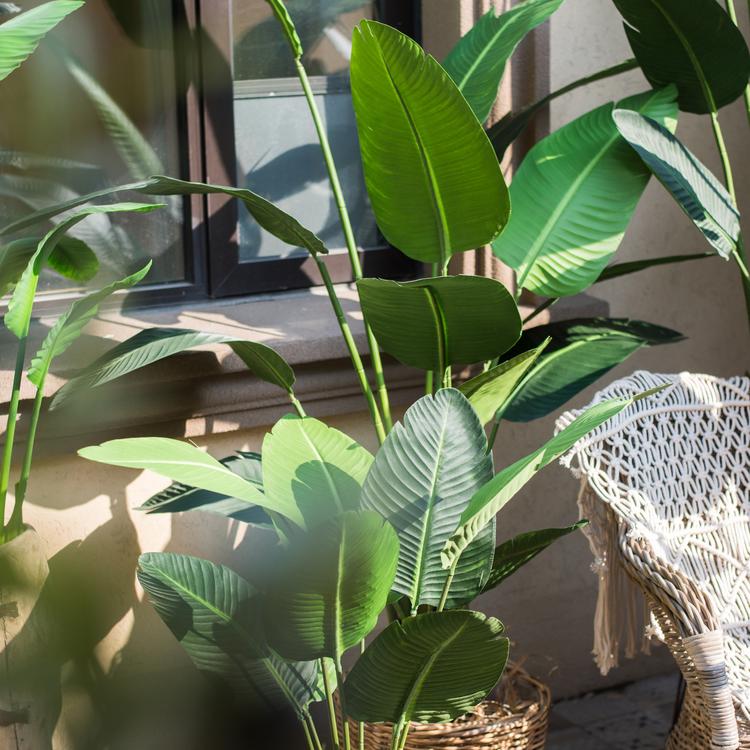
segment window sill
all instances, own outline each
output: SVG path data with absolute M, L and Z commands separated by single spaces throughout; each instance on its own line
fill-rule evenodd
M 82 396 L 71 405 L 45 415 L 38 445 L 40 453 L 56 453 L 115 436 L 151 434 L 196 438 L 271 424 L 291 409 L 286 394 L 279 389 L 249 374 L 240 359 L 227 346 L 215 345 L 177 355 Z M 45 395 L 52 395 L 76 369 L 74 363 L 90 362 L 113 346 L 147 327 L 179 327 L 221 333 L 266 343 L 280 353 L 293 367 L 297 377 L 296 392 L 309 414 L 321 417 L 364 410 L 364 404 L 325 291 L 317 288 L 262 297 L 152 309 L 100 313 L 71 351 L 59 359 L 45 386 Z M 394 407 L 405 406 L 417 398 L 423 386 L 423 374 L 386 358 L 386 377 Z M 607 314 L 607 303 L 588 295 L 564 300 L 535 319 L 535 325 L 554 319 Z M 367 350 L 355 289 L 344 283 L 336 288 L 361 353 Z M 0 387 L 7 413 L 7 396 L 11 391 L 15 353 L 14 341 L 6 330 L 0 340 Z M 33 324 L 28 351 L 35 352 L 55 318 L 42 318 Z M 21 412 L 27 416 L 34 389 L 24 377 Z M 26 420 L 22 417 L 18 430 L 24 433 Z M 531 311 L 522 305 L 522 315 Z

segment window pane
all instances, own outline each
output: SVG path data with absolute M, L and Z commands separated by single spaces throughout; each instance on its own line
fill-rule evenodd
M 232 4 L 234 51 L 234 109 L 238 182 L 273 201 L 322 238 L 332 252 L 345 252 L 345 242 L 323 159 L 307 104 L 295 75 L 292 56 L 278 24 L 265 0 L 238 0 Z M 352 30 L 359 20 L 373 17 L 373 3 L 350 0 L 291 0 L 286 3 L 296 23 L 306 52 L 304 59 L 329 138 L 359 246 L 366 249 L 382 246 L 365 191 L 348 80 Z M 277 240 L 241 213 L 239 239 L 241 261 L 265 260 L 306 254 Z
M 0 220 L 2 224 L 40 207 L 109 186 L 129 182 L 157 172 L 180 176 L 176 78 L 172 4 L 155 0 L 88 0 L 84 7 L 72 14 L 45 40 L 35 54 L 0 86 L 3 116 L 0 120 Z M 149 282 L 181 281 L 185 275 L 182 235 L 183 216 L 181 199 L 171 199 L 169 207 L 148 216 L 131 215 L 90 217 L 70 232 L 91 245 L 99 257 L 103 268 L 96 285 L 131 272 L 150 258 L 155 259 Z M 43 289 L 58 292 L 71 290 L 74 283 L 49 274 L 44 277 Z M 34 227 L 34 234 L 42 234 L 48 227 Z

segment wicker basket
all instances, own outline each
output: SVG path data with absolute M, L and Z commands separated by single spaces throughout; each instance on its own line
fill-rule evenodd
M 550 706 L 550 693 L 547 687 L 533 678 L 519 666 L 510 664 L 504 678 L 491 700 L 483 702 L 473 712 L 450 723 L 432 724 L 412 724 L 404 750 L 437 750 L 448 749 L 475 750 L 543 750 L 546 740 Z M 390 750 L 392 727 L 388 724 L 366 724 L 365 729 L 365 750 Z M 358 724 L 350 722 L 352 747 L 358 747 Z M 343 729 L 339 712 L 339 730 Z

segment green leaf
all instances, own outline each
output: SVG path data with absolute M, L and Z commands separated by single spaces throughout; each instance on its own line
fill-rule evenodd
M 500 545 L 495 550 L 492 568 L 489 578 L 484 588 L 483 593 L 495 588 L 502 582 L 532 560 L 556 541 L 578 530 L 587 525 L 588 521 L 583 520 L 569 527 L 561 528 L 554 528 L 523 533 Z
M 529 347 L 549 337 L 551 342 L 503 414 L 504 419 L 514 422 L 526 422 L 543 417 L 555 411 L 572 398 L 643 347 L 677 343 L 685 338 L 678 332 L 642 321 L 624 319 L 596 318 L 592 319 L 573 319 L 535 327 L 524 333 L 520 347 Z
M 607 281 L 654 267 L 692 261 L 711 257 L 715 257 L 716 254 L 712 252 L 666 256 L 612 264 L 604 269 L 596 281 L 596 283 Z
M 456 389 L 441 389 L 433 396 L 422 397 L 406 411 L 402 421 L 390 432 L 377 454 L 362 491 L 362 507 L 377 512 L 393 526 L 399 536 L 400 554 L 393 590 L 409 598 L 414 613 L 421 604 L 439 605 L 447 574 L 441 567 L 440 552 L 474 493 L 492 477 L 492 459 L 487 450 L 487 441 L 482 425 L 465 397 Z M 449 608 L 465 604 L 480 593 L 489 572 L 494 541 L 494 528 L 490 525 L 463 557 L 450 589 Z
M 4 321 L 7 328 L 18 338 L 25 336 L 27 332 L 40 273 L 53 251 L 67 231 L 90 215 L 123 212 L 149 212 L 163 206 L 161 204 L 119 203 L 86 207 L 68 217 L 57 225 L 40 241 L 36 250 L 30 259 L 18 282 L 10 299 Z
M 634 53 L 650 83 L 656 88 L 674 83 L 678 87 L 680 110 L 702 114 L 711 112 L 732 102 L 742 95 L 750 75 L 750 56 L 743 36 L 717 0 L 613 0 L 625 20 L 625 30 Z
M 256 526 L 270 526 L 271 522 L 265 511 L 259 507 L 248 507 L 248 502 L 227 495 L 196 488 L 179 482 L 175 482 L 143 503 L 138 509 L 147 513 L 175 513 L 196 510 L 211 512 Z M 261 454 L 252 452 L 238 451 L 236 454 L 220 459 L 220 463 L 257 487 L 259 491 L 264 492 L 262 479 Z
M 522 329 L 520 315 L 512 296 L 500 282 L 489 278 L 473 276 L 451 276 L 400 282 L 378 279 L 364 279 L 357 283 L 363 311 L 382 348 L 405 364 L 426 370 L 437 370 L 448 365 L 473 363 L 491 359 L 504 353 L 518 340 Z
M 459 610 L 427 613 L 392 623 L 369 645 L 352 670 L 345 683 L 346 706 L 350 717 L 360 721 L 397 723 L 402 719 L 421 723 L 450 721 L 470 711 L 485 699 L 499 681 L 507 661 L 509 645 L 501 622 L 477 612 Z
M 372 455 L 350 437 L 314 418 L 302 418 L 289 414 L 276 423 L 271 432 L 266 434 L 263 443 L 262 458 L 265 491 L 270 497 L 283 503 L 297 507 L 308 528 L 348 510 L 358 510 L 362 485 L 373 461 Z
M 218 675 L 243 697 L 250 698 L 259 709 L 288 704 L 301 716 L 311 702 L 319 700 L 317 688 L 317 666 L 314 662 L 302 663 L 289 663 L 272 652 L 267 646 L 261 633 L 257 611 L 258 595 L 249 583 L 229 569 L 195 557 L 170 553 L 148 553 L 140 556 L 138 578 L 157 612 L 183 647 L 198 669 Z
M 443 68 L 416 43 L 393 28 L 371 21 L 363 21 L 354 31 L 351 67 L 351 84 L 367 190 L 381 231 L 390 243 L 415 260 L 445 264 L 453 254 L 485 245 L 496 236 L 509 217 L 509 199 L 499 165 L 486 135 L 463 96 Z
M 164 172 L 164 167 L 156 152 L 125 112 L 102 86 L 71 56 L 62 52 L 63 61 L 70 73 L 79 85 L 94 107 L 105 130 L 109 136 L 117 152 L 126 166 L 131 177 L 135 179 L 144 179 Z
M 0 25 L 0 81 L 4 79 L 17 68 L 33 53 L 44 36 L 71 13 L 84 5 L 83 0 L 53 0 L 14 17 Z
M 458 527 L 446 544 L 441 555 L 443 566 L 449 568 L 457 563 L 462 553 L 503 507 L 543 468 L 574 446 L 577 441 L 636 401 L 650 396 L 660 388 L 647 391 L 633 398 L 612 399 L 595 405 L 584 411 L 580 416 L 545 445 L 500 472 L 474 495 L 462 516 Z
M 276 574 L 267 588 L 263 603 L 265 629 L 270 645 L 285 658 L 307 660 L 329 657 L 340 667 L 342 654 L 349 648 L 359 643 L 376 625 L 379 614 L 385 606 L 395 572 L 398 556 L 398 539 L 392 527 L 375 512 L 347 512 L 295 539 L 294 544 L 281 550 Z
M 632 112 L 616 110 L 613 115 L 618 130 L 692 221 L 719 255 L 727 259 L 736 249 L 740 231 L 740 216 L 729 193 L 720 181 L 671 133 L 654 120 Z
M 285 37 L 290 46 L 293 55 L 296 59 L 300 59 L 303 54 L 303 47 L 295 26 L 287 8 L 282 0 L 265 0 L 270 6 L 281 27 Z
M 205 452 L 189 443 L 173 439 L 148 437 L 113 440 L 78 450 L 79 455 L 90 460 L 133 469 L 149 470 L 175 481 L 235 498 L 279 514 L 298 524 L 302 523 L 302 518 L 296 506 L 286 504 L 281 500 L 272 499 L 259 490 L 256 485 L 242 478 Z
M 224 343 L 229 345 L 257 377 L 291 392 L 294 382 L 294 373 L 284 359 L 269 347 L 259 343 L 240 340 L 230 336 L 176 328 L 155 328 L 144 330 L 116 346 L 78 374 L 61 388 L 52 401 L 51 408 L 58 408 L 74 395 L 116 379 L 162 359 L 201 346 Z
M 518 285 L 542 296 L 558 297 L 577 294 L 594 282 L 617 249 L 648 181 L 650 174 L 621 137 L 612 119 L 613 104 L 606 104 L 580 117 L 539 142 L 527 155 L 512 183 L 511 194 L 513 213 L 506 230 L 493 244 L 495 254 L 518 272 Z M 660 91 L 653 91 L 623 100 L 620 107 L 644 112 L 674 126 L 677 109 L 675 101 L 676 91 L 671 88 Z
M 469 400 L 474 410 L 477 414 L 482 424 L 486 424 L 491 421 L 515 390 L 518 384 L 531 368 L 545 347 L 544 343 L 536 348 L 518 355 L 463 383 L 459 389 Z
M 498 16 L 493 9 L 481 17 L 465 36 L 452 49 L 445 61 L 444 67 L 466 99 L 480 122 L 485 122 L 494 103 L 508 61 L 518 45 L 528 33 L 548 19 L 562 4 L 563 0 L 526 0 Z
M 57 321 L 45 338 L 41 348 L 34 357 L 28 370 L 27 377 L 37 388 L 41 388 L 47 375 L 53 359 L 61 355 L 81 334 L 85 326 L 97 313 L 101 302 L 118 291 L 130 288 L 141 281 L 151 269 L 151 261 L 140 270 L 121 280 L 114 282 L 100 290 L 75 301 Z

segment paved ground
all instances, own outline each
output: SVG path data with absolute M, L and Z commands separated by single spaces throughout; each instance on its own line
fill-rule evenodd
M 549 739 L 545 750 L 663 750 L 667 733 L 671 726 L 678 675 L 673 675 L 647 679 L 616 690 L 607 691 L 557 703 L 552 710 Z

